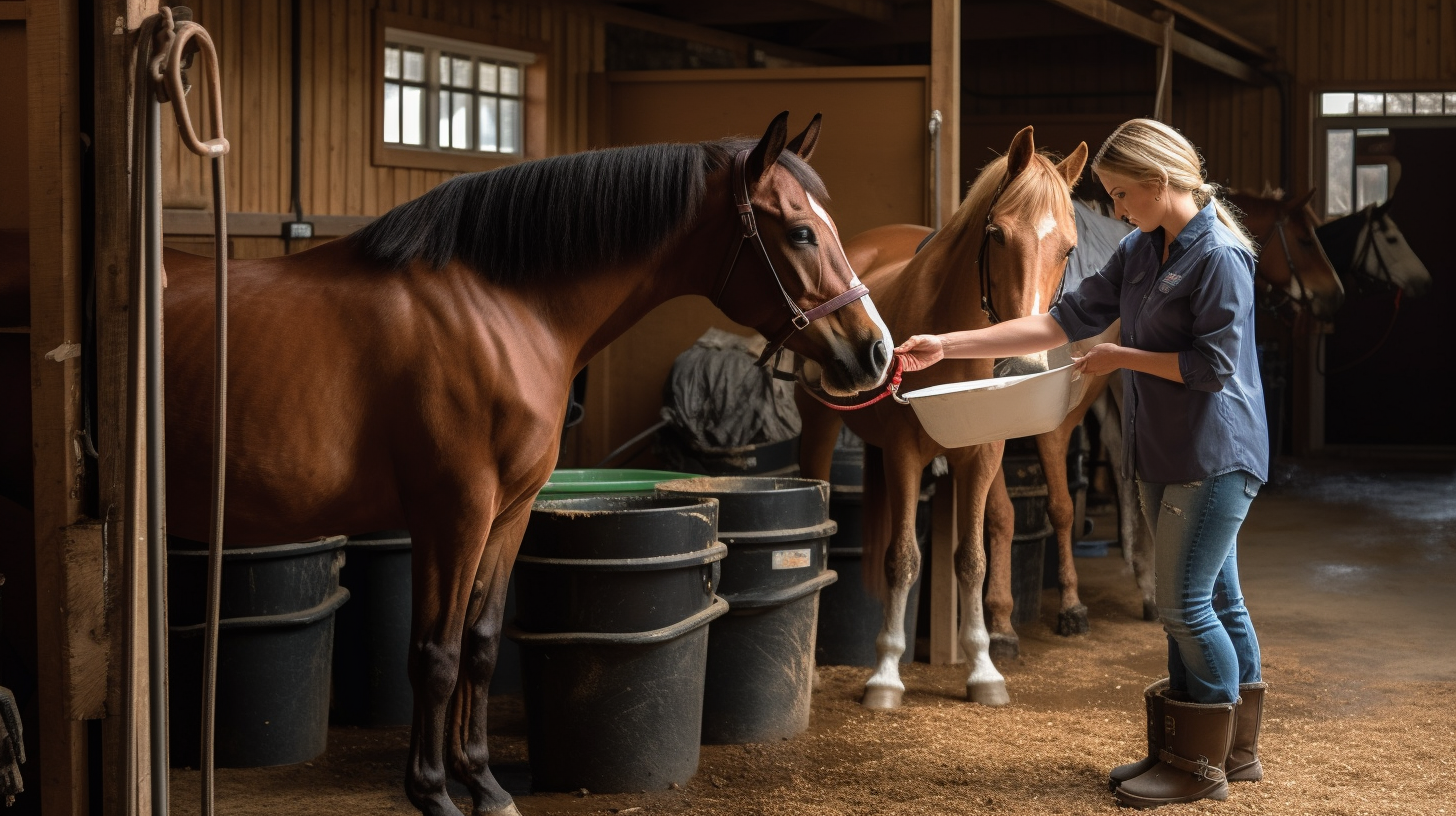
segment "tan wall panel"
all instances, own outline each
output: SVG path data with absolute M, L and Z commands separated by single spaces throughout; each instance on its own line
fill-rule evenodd
M 802 128 L 814 112 L 824 113 L 824 130 L 813 160 L 832 197 L 831 209 L 843 237 L 888 223 L 925 223 L 928 203 L 928 70 L 912 68 L 747 70 L 612 73 L 598 82 L 606 97 L 593 102 L 603 118 L 592 142 L 601 146 L 672 141 L 691 142 L 737 134 L 758 137 L 772 118 L 784 109 L 791 109 L 790 132 Z M 703 298 L 690 296 L 662 305 L 607 348 L 592 364 L 586 421 L 570 444 L 563 464 L 590 465 L 658 419 L 662 389 L 674 359 L 711 325 L 746 334 Z

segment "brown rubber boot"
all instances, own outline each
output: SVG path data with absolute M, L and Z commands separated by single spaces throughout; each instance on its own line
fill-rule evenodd
M 1158 758 L 1163 745 L 1163 701 L 1162 692 L 1169 687 L 1169 678 L 1163 678 L 1148 686 L 1144 692 L 1148 753 L 1143 759 L 1115 767 L 1109 774 L 1109 790 L 1114 792 L 1122 782 L 1140 775 L 1150 769 L 1159 762 Z
M 1222 801 L 1229 795 L 1224 766 L 1232 743 L 1237 704 L 1200 704 L 1173 700 L 1164 695 L 1164 742 L 1159 763 L 1139 776 L 1122 783 L 1115 792 L 1117 804 L 1142 809 L 1206 799 Z
M 1240 685 L 1241 702 L 1238 708 L 1232 747 L 1225 766 L 1228 782 L 1257 781 L 1263 780 L 1263 771 L 1258 756 L 1258 739 L 1260 731 L 1264 699 L 1267 683 L 1260 682 Z

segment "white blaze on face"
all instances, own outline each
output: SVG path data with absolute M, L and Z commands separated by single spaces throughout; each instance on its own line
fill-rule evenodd
M 1056 229 L 1057 223 L 1055 216 L 1049 209 L 1035 227 L 1036 235 L 1038 240 L 1044 239 L 1049 234 Z
M 834 244 L 839 251 L 846 267 L 851 269 L 851 276 L 850 287 L 859 286 L 861 282 L 852 270 L 852 266 L 844 254 L 837 228 L 829 214 L 813 196 L 806 191 L 806 196 L 814 213 L 828 226 L 833 234 Z M 890 349 L 895 348 L 891 333 L 875 307 L 871 298 L 867 295 L 860 300 L 868 315 L 880 331 L 882 339 Z M 884 376 L 889 377 L 888 366 Z
M 1040 314 L 1040 308 L 1041 304 L 1040 299 L 1040 292 L 1036 291 L 1034 296 L 1034 300 L 1031 311 L 1032 315 Z

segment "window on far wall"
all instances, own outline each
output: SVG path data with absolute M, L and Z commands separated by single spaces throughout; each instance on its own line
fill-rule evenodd
M 1368 163 L 1383 157 L 1365 155 L 1366 151 L 1361 148 L 1362 140 L 1377 140 L 1390 138 L 1390 126 L 1420 126 L 1422 119 L 1447 119 L 1447 124 L 1456 117 L 1456 91 L 1333 91 L 1319 93 L 1318 108 L 1324 140 L 1325 181 L 1324 186 L 1325 216 L 1331 218 L 1347 215 L 1368 205 L 1384 203 L 1390 196 L 1391 172 L 1389 163 Z
M 382 139 L 384 147 L 437 154 L 505 159 L 524 158 L 525 144 L 526 71 L 537 60 L 537 54 L 389 27 L 385 29 L 382 59 Z

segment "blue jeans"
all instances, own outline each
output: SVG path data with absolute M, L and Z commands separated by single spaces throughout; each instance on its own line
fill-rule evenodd
M 1155 537 L 1156 603 L 1168 638 L 1170 689 L 1187 693 L 1194 702 L 1208 704 L 1233 702 L 1239 698 L 1239 684 L 1261 681 L 1259 646 L 1240 589 L 1237 568 L 1237 533 L 1261 484 L 1253 475 L 1240 470 L 1186 484 L 1161 484 L 1138 481 L 1143 513 Z

